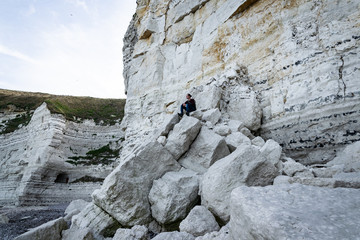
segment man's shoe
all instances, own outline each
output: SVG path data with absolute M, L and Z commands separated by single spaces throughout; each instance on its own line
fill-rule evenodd
M 181 117 L 183 116 L 183 114 L 179 113 L 178 112 L 178 116 Z
M 190 113 L 186 112 L 186 115 L 189 116 L 189 114 Z

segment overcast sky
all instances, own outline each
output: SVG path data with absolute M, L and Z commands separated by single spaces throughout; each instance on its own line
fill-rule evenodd
M 0 88 L 5 89 L 49 93 L 54 94 L 108 98 L 125 98 L 122 74 L 122 40 L 136 7 L 136 0 L 0 0 Z

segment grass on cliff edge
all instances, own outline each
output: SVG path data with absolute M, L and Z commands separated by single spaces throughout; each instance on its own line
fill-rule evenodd
M 125 99 L 106 99 L 87 97 L 64 96 L 38 93 L 15 91 L 0 89 L 0 112 L 2 112 L 11 110 L 15 112 L 25 112 L 29 113 L 37 108 L 45 101 L 51 113 L 58 113 L 64 115 L 66 119 L 73 121 L 88 119 L 92 119 L 97 123 L 103 122 L 104 125 L 112 125 L 123 118 L 124 114 Z

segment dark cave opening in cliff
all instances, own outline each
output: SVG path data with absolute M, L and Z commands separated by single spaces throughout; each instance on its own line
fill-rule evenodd
M 69 181 L 69 176 L 65 173 L 62 173 L 58 174 L 54 182 L 57 183 L 68 183 Z

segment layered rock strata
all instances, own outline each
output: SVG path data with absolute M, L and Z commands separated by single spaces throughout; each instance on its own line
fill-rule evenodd
M 357 224 L 360 217 L 359 206 L 358 163 L 357 158 L 359 134 L 359 64 L 359 1 L 323 1 L 199 0 L 195 1 L 173 0 L 137 1 L 138 6 L 125 39 L 124 71 L 126 90 L 128 96 L 122 128 L 125 132 L 125 141 L 118 167 L 106 178 L 101 188 L 93 193 L 91 203 L 77 215 L 72 217 L 70 228 L 62 232 L 63 239 L 103 239 L 122 236 L 130 236 L 136 239 L 168 239 L 208 239 L 227 240 L 234 239 L 329 238 L 336 236 L 352 239 L 358 236 Z M 179 120 L 176 113 L 187 91 L 197 100 L 197 111 Z M 199 206 L 193 206 L 195 201 L 185 201 L 184 196 L 194 199 L 200 198 Z M 181 186 L 185 181 L 193 191 L 184 190 Z M 194 196 L 197 187 L 196 178 L 200 180 L 198 196 Z M 345 202 L 342 206 L 341 197 L 345 193 Z M 183 172 L 191 171 L 191 178 Z
M 0 157 L 1 161 L 0 172 L 0 205 L 48 205 L 67 202 L 79 198 L 89 200 L 91 192 L 100 187 L 103 180 L 114 168 L 115 155 L 112 159 L 87 153 L 101 149 L 120 148 L 121 140 L 123 133 L 118 126 L 105 126 L 95 125 L 91 120 L 83 123 L 68 122 L 61 114 L 50 114 L 45 103 L 35 111 L 29 124 L 11 133 L 0 135 Z M 86 158 L 87 163 L 81 163 L 78 161 L 85 161 Z M 107 159 L 107 162 L 102 162 L 102 159 Z M 90 162 L 97 158 L 97 162 Z
M 125 77 L 127 97 L 125 126 L 132 131 L 127 131 L 127 138 L 133 136 L 141 125 L 141 132 L 147 132 L 161 121 L 164 115 L 176 111 L 186 92 L 192 92 L 200 107 L 206 102 L 213 108 L 219 107 L 222 113 L 228 112 L 230 118 L 241 120 L 250 130 L 258 130 L 264 138 L 272 138 L 281 144 L 287 154 L 306 164 L 326 162 L 332 159 L 338 150 L 351 143 L 360 139 L 359 126 L 360 105 L 359 80 L 359 2 L 354 0 L 350 1 L 337 1 L 333 0 L 319 1 L 304 0 L 300 1 L 210 0 L 188 1 L 138 1 L 137 11 L 125 38 Z M 234 80 L 232 85 L 212 88 L 205 85 L 216 80 L 221 83 L 226 79 Z M 260 109 L 259 114 L 252 119 L 246 114 L 256 108 Z M 246 102 L 240 110 L 238 102 Z

